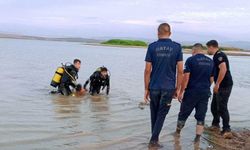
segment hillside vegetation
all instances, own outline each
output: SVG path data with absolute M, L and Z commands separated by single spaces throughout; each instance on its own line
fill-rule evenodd
M 100 43 L 102 44 L 111 45 L 115 45 L 130 46 L 147 46 L 147 43 L 143 41 L 137 40 L 128 40 L 116 39 L 112 39 L 107 41 Z

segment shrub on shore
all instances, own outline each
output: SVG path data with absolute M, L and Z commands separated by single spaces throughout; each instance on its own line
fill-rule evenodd
M 147 46 L 147 43 L 143 41 L 135 40 L 128 40 L 116 39 L 112 39 L 104 42 L 101 43 L 103 44 L 112 45 L 116 45 L 131 46 Z

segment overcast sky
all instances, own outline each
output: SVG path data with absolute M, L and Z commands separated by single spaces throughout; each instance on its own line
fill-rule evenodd
M 199 40 L 205 40 L 213 38 L 226 41 L 237 40 L 250 41 L 250 0 L 208 0 L 206 1 L 200 0 L 115 0 L 0 0 L 0 32 L 48 36 L 67 36 L 90 37 L 94 38 L 101 37 L 129 37 L 151 39 L 156 38 L 156 29 L 160 22 L 169 22 L 173 29 L 173 38 L 186 41 Z

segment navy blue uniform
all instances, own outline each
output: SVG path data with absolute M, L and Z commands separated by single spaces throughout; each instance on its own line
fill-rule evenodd
M 213 115 L 213 120 L 212 125 L 214 126 L 218 126 L 219 128 L 220 118 L 221 117 L 223 121 L 223 131 L 231 131 L 229 123 L 230 120 L 228 108 L 228 101 L 232 90 L 233 82 L 231 74 L 230 69 L 229 61 L 226 55 L 226 54 L 219 50 L 219 51 L 216 52 L 213 58 L 214 64 L 214 73 L 215 83 L 216 83 L 218 78 L 219 72 L 220 71 L 219 66 L 221 63 L 225 63 L 227 68 L 227 72 L 226 72 L 225 76 L 220 85 L 219 90 L 217 94 L 213 94 L 213 99 L 211 105 L 211 111 Z
M 152 62 L 152 71 L 150 77 L 150 86 L 149 84 L 150 96 L 151 124 L 152 135 L 150 142 L 157 142 L 159 139 L 159 135 L 161 131 L 165 118 L 170 108 L 172 99 L 176 86 L 176 66 L 178 61 L 182 61 L 183 59 L 182 49 L 180 44 L 172 41 L 171 39 L 159 39 L 159 40 L 150 44 L 148 48 L 145 60 L 147 62 Z
M 150 90 L 170 90 L 175 89 L 176 81 L 176 66 L 178 61 L 182 61 L 183 59 L 182 49 L 180 44 L 172 41 L 171 39 L 161 39 L 149 45 L 145 61 L 153 63 L 152 64 L 152 70 L 150 80 L 150 87 L 149 85 Z
M 211 94 L 210 89 L 211 82 L 210 79 L 212 75 L 213 71 L 213 60 L 203 54 L 197 54 L 193 56 L 188 58 L 185 64 L 184 74 L 185 73 L 190 73 L 190 78 L 186 89 L 184 95 L 180 110 L 178 117 L 178 127 L 181 128 L 184 126 L 185 122 L 195 107 L 196 112 L 195 116 L 198 125 L 204 125 L 205 116 L 207 111 L 207 107 L 209 98 Z

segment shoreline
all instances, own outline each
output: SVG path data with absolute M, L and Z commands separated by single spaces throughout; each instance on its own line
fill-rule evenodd
M 63 42 L 72 42 L 79 43 L 84 45 L 95 46 L 113 47 L 122 48 L 132 48 L 147 49 L 147 46 L 140 46 L 122 45 L 117 45 L 107 44 L 103 44 L 96 42 L 89 42 L 85 41 L 85 42 L 81 40 L 77 41 L 70 39 L 72 40 L 67 40 L 67 38 L 63 39 L 65 38 L 60 39 L 54 38 L 50 39 L 52 38 L 47 39 L 41 38 L 42 39 L 35 38 L 31 38 L 15 37 L 17 38 L 9 37 L 0 37 L 0 39 L 9 39 L 26 40 L 33 40 L 46 41 Z M 222 51 L 225 53 L 229 56 L 250 56 L 250 51 L 241 51 L 235 50 L 237 51 Z M 183 48 L 183 53 L 186 54 L 191 54 L 191 49 L 185 48 Z M 203 53 L 206 54 L 206 52 Z
M 125 48 L 141 48 L 141 49 L 145 48 L 146 50 L 147 46 L 137 46 L 123 45 L 116 45 L 108 44 L 94 43 L 83 43 L 84 45 L 95 46 L 99 46 L 110 47 Z
M 147 49 L 147 47 L 145 46 L 136 46 L 116 45 L 106 44 L 96 43 L 84 43 L 84 45 L 93 46 L 99 46 L 110 47 L 125 48 L 134 48 Z M 242 51 L 222 51 L 225 53 L 229 56 L 248 56 L 248 57 L 250 56 L 250 52 Z M 191 49 L 183 49 L 183 53 L 186 54 L 191 54 Z M 206 51 L 204 51 L 204 54 L 206 54 Z

